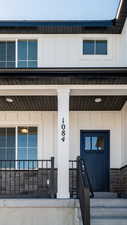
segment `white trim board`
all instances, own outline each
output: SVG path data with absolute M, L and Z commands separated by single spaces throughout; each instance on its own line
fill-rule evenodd
M 0 88 L 0 96 L 10 96 L 8 95 L 15 96 L 26 96 L 24 95 L 31 96 L 46 96 L 44 95 L 52 96 L 57 95 L 58 90 L 65 89 L 65 91 L 69 89 L 70 91 L 70 95 L 127 95 L 127 85 L 1 85 Z

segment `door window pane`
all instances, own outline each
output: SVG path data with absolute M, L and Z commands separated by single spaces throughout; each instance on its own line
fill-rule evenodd
M 97 139 L 97 143 L 96 143 L 98 150 L 104 150 L 104 136 L 99 136 Z
M 85 137 L 85 150 L 90 150 L 91 148 L 91 137 Z
M 91 151 L 104 150 L 104 137 L 102 136 L 86 136 L 85 139 L 85 149 L 86 151 L 89 150 Z
M 92 150 L 97 150 L 97 137 L 92 137 Z

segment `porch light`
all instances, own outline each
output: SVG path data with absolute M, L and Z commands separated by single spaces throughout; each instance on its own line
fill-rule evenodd
M 12 103 L 14 100 L 11 98 L 6 98 L 6 102 Z
M 95 98 L 94 102 L 95 101 L 97 103 L 98 103 L 102 102 L 102 98 Z
M 27 128 L 23 128 L 19 131 L 21 131 L 21 133 L 26 134 L 28 133 L 28 129 Z

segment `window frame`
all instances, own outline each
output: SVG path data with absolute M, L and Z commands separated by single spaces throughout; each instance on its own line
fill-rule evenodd
M 94 55 L 98 56 L 96 55 L 101 56 L 107 56 L 108 55 L 108 40 L 104 39 L 87 39 L 83 40 L 83 43 L 82 54 L 86 56 L 96 56 Z M 105 41 L 107 46 L 106 51 L 107 53 L 105 54 L 97 54 L 97 49 L 96 45 L 97 47 L 97 42 L 101 41 L 99 42 L 101 42 Z M 86 41 L 93 42 L 93 54 L 85 54 L 84 51 L 84 43 L 85 41 L 88 42 Z
M 15 66 L 11 68 L 38 68 L 38 60 L 39 62 L 38 57 L 39 59 L 38 54 L 38 38 L 11 38 L 13 39 L 9 38 L 5 38 L 7 39 L 2 38 L 1 40 L 0 38 L 0 42 L 15 42 L 15 59 L 14 63 L 15 61 Z M 19 62 L 18 57 L 18 41 L 36 41 L 37 43 L 37 60 L 26 60 L 29 61 L 36 61 L 37 63 L 37 67 L 27 67 L 29 66 L 25 67 L 18 67 L 18 60 Z M 10 67 L 4 67 L 1 69 L 7 69 Z M 28 66 L 28 63 L 27 64 Z
M 5 44 L 5 61 L 0 61 L 1 62 L 5 62 L 5 67 L 2 67 L 2 69 L 7 68 L 9 68 L 9 67 L 7 67 L 7 63 L 10 62 L 14 62 L 15 66 L 14 67 L 10 67 L 10 68 L 14 68 L 16 67 L 16 44 L 15 47 L 15 60 L 14 61 L 12 60 L 7 60 L 7 43 L 10 42 L 14 42 L 15 45 L 15 40 L 0 40 L 0 42 L 4 42 Z
M 5 137 L 4 135 L 5 141 L 5 146 L 1 147 L 0 150 L 0 154 L 2 150 L 3 152 L 4 150 L 5 155 L 4 155 L 6 159 L 0 159 L 0 161 L 7 161 L 12 159 L 8 159 L 8 155 L 9 149 L 11 152 L 13 148 L 15 154 L 13 155 L 16 156 L 16 150 L 15 152 L 16 146 L 16 132 L 13 133 L 15 134 L 14 137 L 15 139 L 14 146 L 12 147 L 9 146 L 9 148 L 7 144 L 8 134 L 7 136 L 8 132 L 8 129 L 14 129 L 16 131 L 15 127 L 9 126 L 11 127 L 6 126 L 5 128 L 5 126 L 1 126 L 0 129 L 5 129 Z M 11 160 L 17 160 L 15 159 L 17 158 L 13 159 Z
M 35 160 L 37 160 L 37 156 L 36 159 L 29 159 L 29 150 L 32 149 L 36 149 L 36 154 L 37 152 L 38 141 L 36 144 L 37 145 L 33 147 L 29 146 L 29 133 L 26 133 L 26 145 L 24 146 L 19 146 L 19 129 L 24 128 L 26 129 L 26 127 L 29 131 L 29 128 L 36 128 L 37 132 L 37 140 L 38 138 L 38 128 L 35 126 L 18 126 L 16 131 L 17 133 L 17 145 L 18 143 L 17 150 L 17 154 L 19 154 L 19 150 L 27 149 L 26 150 L 26 159 L 23 159 L 23 161 L 24 160 L 28 161 L 26 160 L 32 160 L 30 161 Z M 18 159 L 18 155 L 17 157 L 17 161 L 18 160 L 20 160 L 20 159 Z M 21 160 L 22 161 L 22 159 L 21 158 Z
M 80 51 L 79 49 L 80 53 L 79 52 L 80 56 L 80 63 L 91 63 L 91 62 L 95 64 L 97 64 L 101 62 L 101 63 L 104 62 L 104 63 L 111 62 L 113 59 L 113 54 L 114 48 L 113 41 L 113 37 L 105 35 L 100 35 L 102 36 L 95 34 L 97 35 L 92 34 L 91 36 L 87 34 L 86 35 L 82 35 L 82 37 L 80 37 L 80 45 L 79 43 Z M 83 55 L 83 41 L 86 40 L 107 40 L 107 55 Z
M 28 64 L 30 62 L 37 62 L 37 66 L 38 68 L 38 40 L 34 39 L 18 39 L 16 40 L 17 42 L 16 46 L 17 44 L 17 49 L 16 47 L 17 51 L 17 53 L 16 57 L 17 55 L 16 59 L 17 63 L 16 61 L 17 68 L 35 68 L 37 67 L 29 67 Z M 18 42 L 22 41 L 20 42 L 25 41 L 27 42 L 27 47 L 26 52 L 27 50 L 27 55 L 26 60 L 19 60 L 18 57 Z M 37 43 L 37 59 L 35 60 L 30 60 L 28 59 L 29 53 L 28 55 L 29 49 L 29 41 L 36 41 Z M 27 66 L 25 67 L 19 67 L 18 64 L 20 62 L 26 62 Z
M 16 162 L 15 164 L 15 169 L 18 170 L 19 170 L 17 163 L 18 159 L 18 128 L 21 127 L 36 127 L 37 129 L 37 159 L 34 159 L 36 160 L 34 161 L 39 160 L 40 150 L 40 131 L 39 131 L 40 129 L 39 124 L 25 124 L 11 125 L 12 124 L 8 125 L 3 124 L 3 125 L 0 126 L 0 128 L 6 128 L 4 129 L 9 128 L 15 128 L 15 157 L 14 161 Z M 10 170 L 12 169 L 13 170 L 14 168 L 5 168 Z M 24 168 L 22 168 L 22 170 L 27 170 Z M 1 169 L 5 169 L 3 166 Z M 26 159 L 26 161 L 28 160 L 30 159 Z M 32 161 L 31 159 L 30 161 Z

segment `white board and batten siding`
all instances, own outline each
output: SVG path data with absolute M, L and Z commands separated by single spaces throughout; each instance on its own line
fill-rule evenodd
M 123 111 L 96 111 L 98 112 L 92 111 L 77 111 L 73 112 L 70 112 L 70 159 L 75 159 L 80 153 L 80 130 L 110 130 L 110 168 L 120 168 L 122 164 L 126 161 L 127 157 L 127 153 L 124 153 L 125 149 L 125 146 L 122 146 L 121 142 L 123 129 L 123 123 L 124 125 L 123 118 Z M 35 112 L 31 111 L 31 112 L 25 111 L 27 112 L 16 111 L 12 112 L 10 111 L 6 112 L 0 112 L 0 127 L 17 126 L 38 126 L 38 159 L 48 159 L 53 155 L 56 159 L 56 167 L 57 165 L 57 112 Z M 124 113 L 126 118 L 127 122 L 127 113 Z M 123 142 L 126 144 L 126 137 Z M 125 129 L 124 132 L 125 134 L 127 132 Z
M 41 112 L 25 111 L 12 111 L 5 112 L 0 111 L 0 127 L 6 127 L 25 126 L 36 126 L 38 129 L 38 158 L 41 159 L 48 159 L 52 156 L 55 156 L 56 158 L 56 150 L 55 152 L 56 146 L 56 130 L 55 130 L 57 126 L 56 117 L 56 112 L 44 112 L 46 111 Z
M 38 67 L 127 67 L 127 53 L 126 49 L 127 43 L 127 20 L 123 29 L 122 34 L 0 34 L 0 40 L 5 40 L 32 39 L 36 39 L 38 42 Z M 83 55 L 83 40 L 107 40 L 108 44 L 108 55 Z

